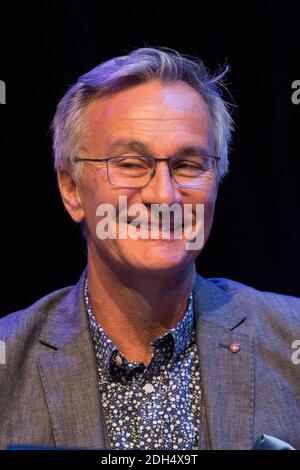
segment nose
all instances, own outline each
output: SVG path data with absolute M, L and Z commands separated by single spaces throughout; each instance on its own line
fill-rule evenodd
M 141 197 L 144 204 L 149 204 L 154 203 L 161 204 L 165 203 L 170 205 L 174 203 L 179 203 L 181 200 L 181 194 L 178 187 L 175 182 L 170 173 L 169 166 L 167 161 L 157 161 L 154 174 L 149 182 L 141 191 Z

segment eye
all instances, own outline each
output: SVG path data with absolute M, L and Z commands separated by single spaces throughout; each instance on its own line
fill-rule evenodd
M 113 160 L 113 164 L 114 164 L 120 168 L 127 169 L 146 169 L 150 166 L 148 162 L 141 158 L 125 157 L 125 158 Z
M 176 162 L 174 166 L 176 169 L 179 168 L 192 168 L 190 169 L 196 168 L 200 168 L 199 164 L 189 161 L 183 160 L 182 161 Z
M 198 175 L 205 171 L 205 167 L 202 163 L 201 160 L 196 161 L 183 159 L 184 160 L 175 161 L 173 164 L 173 170 L 177 175 L 181 175 L 194 176 Z
M 198 174 L 207 172 L 213 168 L 213 161 L 211 158 L 204 156 L 196 156 L 192 157 L 180 159 L 173 162 L 173 170 L 177 172 L 182 171 L 188 172 L 192 174 L 198 173 Z
M 125 169 L 140 168 L 144 166 L 142 164 L 138 162 L 122 161 L 123 162 L 119 162 L 118 166 Z

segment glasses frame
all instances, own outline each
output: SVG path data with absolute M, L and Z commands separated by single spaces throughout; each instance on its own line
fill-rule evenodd
M 170 174 L 173 179 L 177 185 L 181 187 L 192 188 L 196 188 L 201 186 L 199 184 L 191 185 L 186 185 L 178 183 L 175 176 L 173 174 L 171 162 L 177 159 L 184 159 L 184 156 L 179 156 L 164 158 L 158 158 L 146 156 L 133 156 L 126 155 L 122 156 L 114 157 L 96 158 L 90 157 L 85 158 L 77 156 L 72 160 L 76 163 L 81 162 L 90 162 L 105 163 L 107 172 L 107 178 L 109 182 L 112 186 L 126 188 L 144 188 L 151 180 L 154 176 L 156 172 L 156 168 L 157 162 L 167 162 L 168 164 Z M 112 183 L 109 174 L 109 161 L 114 160 L 121 160 L 125 158 L 145 159 L 149 160 L 153 162 L 153 169 L 149 176 L 149 180 L 144 185 L 140 186 L 129 186 L 119 185 Z M 193 155 L 193 157 L 205 158 L 209 158 L 214 159 L 216 166 L 221 157 L 209 155 L 199 155 Z

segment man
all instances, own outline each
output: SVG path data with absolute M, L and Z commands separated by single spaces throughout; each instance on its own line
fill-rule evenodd
M 219 180 L 227 173 L 227 152 L 232 126 L 231 118 L 219 90 L 220 77 L 211 77 L 201 62 L 183 57 L 176 52 L 151 48 L 143 48 L 100 65 L 80 78 L 59 103 L 53 124 L 55 164 L 63 203 L 73 220 L 82 224 L 87 244 L 87 267 L 76 286 L 62 289 L 47 296 L 25 310 L 14 313 L 1 320 L 0 329 L 6 352 L 5 364 L 0 365 L 0 387 L 1 446 L 20 445 L 80 448 L 145 449 L 248 449 L 262 433 L 271 435 L 300 448 L 300 396 L 299 367 L 293 359 L 292 345 L 300 338 L 300 299 L 261 292 L 229 280 L 221 279 L 205 280 L 195 272 L 195 259 L 208 238 L 212 222 Z M 154 205 L 182 208 L 182 219 L 173 217 L 167 229 L 161 213 L 156 219 L 151 210 Z M 203 230 L 202 246 L 188 246 L 184 223 L 187 219 L 195 237 Z M 132 207 L 140 207 L 142 215 L 137 224 Z M 155 222 L 153 233 L 146 224 L 146 216 Z M 191 217 L 185 218 L 184 208 L 192 208 Z M 196 208 L 205 206 L 201 218 Z M 124 197 L 128 208 L 124 216 Z M 103 221 L 111 227 L 105 232 Z

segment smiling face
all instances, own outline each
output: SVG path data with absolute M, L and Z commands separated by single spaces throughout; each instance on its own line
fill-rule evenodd
M 199 94 L 182 80 L 172 84 L 163 84 L 158 81 L 150 81 L 93 101 L 85 109 L 85 129 L 82 139 L 82 147 L 80 157 L 104 158 L 110 156 L 150 156 L 160 159 L 170 158 L 176 156 L 204 152 L 208 155 L 215 155 L 211 118 L 207 105 Z M 78 223 L 85 219 L 88 229 L 88 257 L 124 271 L 153 274 L 161 272 L 171 273 L 185 268 L 193 262 L 200 251 L 186 250 L 186 239 L 157 240 L 149 239 L 110 239 L 100 240 L 96 234 L 96 226 L 100 219 L 96 215 L 96 208 L 101 204 L 108 203 L 113 205 L 118 215 L 119 196 L 127 196 L 127 206 L 137 203 L 145 205 L 150 213 L 151 204 L 191 204 L 194 211 L 197 204 L 205 204 L 205 221 L 204 238 L 206 242 L 210 231 L 217 193 L 217 185 L 211 172 L 199 189 L 179 187 L 172 178 L 166 161 L 157 164 L 155 176 L 143 188 L 125 188 L 113 186 L 108 182 L 105 164 L 84 163 L 80 185 L 75 185 L 67 174 L 59 174 L 59 183 L 65 206 L 73 219 Z

